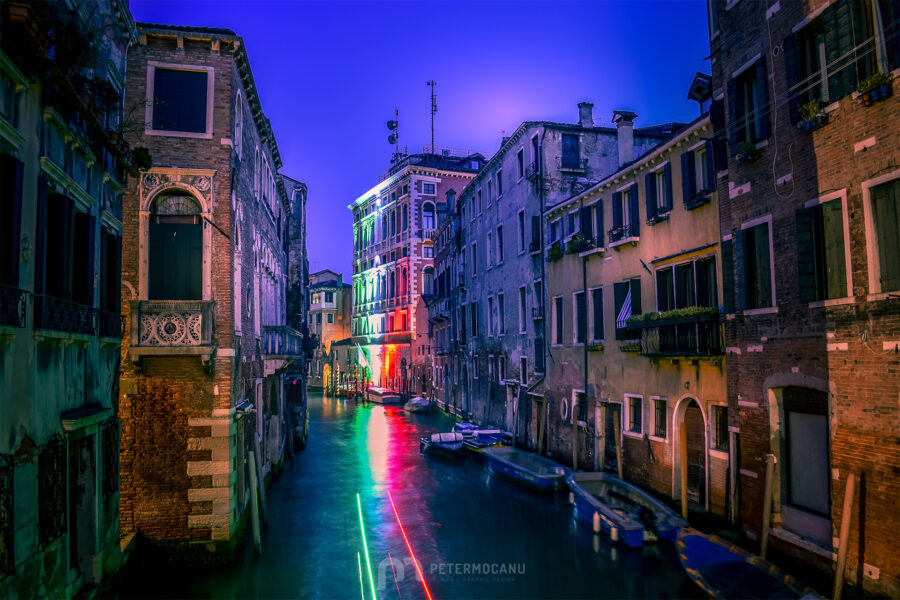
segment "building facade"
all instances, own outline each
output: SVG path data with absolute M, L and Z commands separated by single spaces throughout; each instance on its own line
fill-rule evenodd
M 121 563 L 119 520 L 119 359 L 123 325 L 119 312 L 120 268 L 118 259 L 122 229 L 122 192 L 131 156 L 122 136 L 122 97 L 127 47 L 137 38 L 127 3 L 115 1 L 85 1 L 72 8 L 64 2 L 4 2 L 0 6 L 0 307 L 0 598 L 53 597 L 70 598 L 104 581 Z
M 175 27 L 140 24 L 139 41 L 128 56 L 126 107 L 138 107 L 141 125 L 127 137 L 133 146 L 147 148 L 148 161 L 125 191 L 123 246 L 123 285 L 128 291 L 123 301 L 129 335 L 123 344 L 120 400 L 123 423 L 122 448 L 121 522 L 123 530 L 133 532 L 189 561 L 216 562 L 231 560 L 250 517 L 250 462 L 262 482 L 281 465 L 286 441 L 283 370 L 301 355 L 300 335 L 286 324 L 290 215 L 295 211 L 278 170 L 283 166 L 269 122 L 262 111 L 242 39 L 228 29 Z
M 308 326 L 310 334 L 315 336 L 315 348 L 310 365 L 309 384 L 315 388 L 322 388 L 329 384 L 334 367 L 330 359 L 332 342 L 350 338 L 350 325 L 352 310 L 351 285 L 343 283 L 342 274 L 326 269 L 309 275 L 310 308 L 308 314 Z
M 729 456 L 725 360 L 720 306 L 718 223 L 712 126 L 707 114 L 587 190 L 546 210 L 548 325 L 548 368 L 544 389 L 550 408 L 543 417 L 546 447 L 556 459 L 580 468 L 618 472 L 628 481 L 681 501 L 681 460 L 687 460 L 686 496 L 693 509 L 725 515 Z M 686 445 L 681 450 L 680 428 L 686 429 Z
M 543 393 L 539 388 L 545 374 L 546 355 L 544 309 L 547 300 L 541 222 L 546 208 L 567 198 L 619 168 L 619 155 L 631 161 L 665 137 L 666 126 L 634 130 L 631 119 L 615 128 L 595 127 L 590 103 L 579 104 L 579 123 L 570 124 L 531 120 L 520 125 L 457 198 L 456 208 L 459 222 L 457 267 L 450 272 L 455 342 L 451 373 L 456 384 L 454 396 L 445 400 L 456 412 L 481 424 L 514 432 L 519 441 L 535 446 L 537 440 L 528 434 L 543 409 Z
M 900 64 L 900 12 L 895 2 L 837 0 L 806 3 L 711 2 L 709 16 L 714 105 L 713 127 L 730 148 L 727 168 L 718 173 L 728 372 L 729 429 L 738 437 L 740 523 L 748 536 L 759 539 L 766 532 L 770 549 L 830 572 L 842 541 L 849 547 L 845 579 L 868 593 L 890 596 L 900 595 L 900 560 L 894 534 L 900 527 L 896 506 L 900 500 L 900 417 L 897 357 L 900 320 L 900 251 L 897 247 L 900 199 L 900 126 L 896 117 L 900 101 L 887 84 L 869 79 L 877 73 L 897 75 Z M 851 506 L 849 539 L 839 539 L 845 506 Z M 767 464 L 772 466 L 772 498 L 765 498 Z M 763 523 L 763 507 L 771 502 L 771 522 Z M 855 494 L 845 499 L 850 477 L 855 477 Z
M 462 189 L 485 163 L 480 153 L 457 156 L 448 150 L 441 154 L 427 153 L 404 156 L 380 177 L 380 183 L 363 194 L 348 207 L 354 214 L 353 307 L 351 331 L 354 341 L 360 345 L 369 364 L 367 378 L 374 384 L 398 390 L 402 380 L 408 381 L 412 355 L 411 344 L 416 335 L 416 309 L 420 295 L 434 295 L 433 243 L 431 239 L 438 223 L 447 212 L 446 194 L 449 189 Z

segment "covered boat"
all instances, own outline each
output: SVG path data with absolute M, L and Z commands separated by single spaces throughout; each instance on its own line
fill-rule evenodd
M 417 396 L 412 398 L 404 405 L 404 411 L 415 413 L 427 412 L 430 408 L 430 402 L 422 396 Z
M 466 437 L 472 436 L 479 428 L 477 425 L 471 423 L 465 422 L 459 422 L 454 424 L 452 431 L 455 432 L 460 433 Z
M 391 390 L 381 387 L 371 386 L 366 389 L 366 395 L 369 401 L 381 404 L 399 404 L 401 400 L 400 396 Z
M 573 504 L 575 518 L 591 525 L 596 534 L 602 532 L 630 547 L 642 547 L 645 542 L 661 538 L 672 543 L 676 542 L 679 530 L 689 524 L 670 508 L 644 491 L 609 474 L 592 472 L 570 474 L 566 479 L 570 489 L 570 500 Z
M 800 598 L 813 599 L 822 598 L 811 588 L 806 586 L 798 579 L 781 571 L 761 557 L 753 554 L 715 535 L 709 536 L 691 528 L 681 529 L 677 543 L 679 558 L 688 575 L 708 596 L 717 600 L 753 598 Z
M 569 470 L 549 459 L 539 455 L 507 446 L 484 448 L 483 455 L 488 458 L 490 468 L 495 472 L 543 491 L 553 489 L 561 486 Z
M 433 454 L 456 455 L 461 454 L 463 447 L 463 435 L 456 432 L 446 432 L 444 433 L 436 433 L 420 440 L 420 451 L 424 454 Z
M 477 430 L 473 432 L 471 436 L 465 438 L 464 443 L 465 447 L 469 450 L 480 453 L 489 447 L 502 446 L 508 446 L 512 444 L 512 434 L 496 429 L 490 430 Z

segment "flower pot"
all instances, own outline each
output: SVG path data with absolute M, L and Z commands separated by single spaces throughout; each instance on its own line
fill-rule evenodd
M 892 84 L 882 85 L 879 89 L 882 99 L 887 98 L 892 96 Z
M 880 88 L 873 88 L 869 93 L 869 95 L 873 103 L 879 101 L 882 97 L 881 91 Z
M 871 97 L 870 92 L 866 92 L 860 96 L 860 101 L 862 102 L 863 106 L 868 107 L 872 105 L 873 101 Z
M 826 114 L 819 114 L 816 118 L 816 127 L 820 127 L 828 123 L 828 115 Z

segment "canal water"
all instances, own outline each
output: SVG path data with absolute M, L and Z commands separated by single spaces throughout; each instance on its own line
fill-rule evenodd
M 225 569 L 182 572 L 134 564 L 118 591 L 120 597 L 373 599 L 373 590 L 378 599 L 427 598 L 410 553 L 416 557 L 430 595 L 435 599 L 528 598 L 657 598 L 698 597 L 699 591 L 687 579 L 671 546 L 662 544 L 631 552 L 575 523 L 566 493 L 538 494 L 491 473 L 476 456 L 453 462 L 422 456 L 417 449 L 420 437 L 451 428 L 452 421 L 438 414 L 407 414 L 400 408 L 366 404 L 311 393 L 309 443 L 269 490 L 270 523 L 264 534 L 261 556 L 254 557 L 249 547 L 241 563 Z M 366 558 L 367 547 L 372 577 L 370 581 Z M 366 539 L 361 534 L 360 507 Z

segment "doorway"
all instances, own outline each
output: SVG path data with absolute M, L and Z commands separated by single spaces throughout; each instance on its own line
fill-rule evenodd
M 621 424 L 621 403 L 609 403 L 604 406 L 606 406 L 607 416 L 604 431 L 604 439 L 605 437 L 603 468 L 606 471 L 616 473 L 618 470 L 616 454 L 616 446 L 615 423 Z M 621 435 L 621 426 L 619 434 Z
M 687 493 L 688 503 L 699 506 L 704 510 L 708 510 L 707 485 L 707 431 L 705 415 L 697 401 L 692 398 L 683 398 L 675 408 L 673 433 L 674 437 L 673 478 L 673 497 L 679 498 L 681 493 L 681 465 L 680 428 L 683 423 L 686 431 Z

